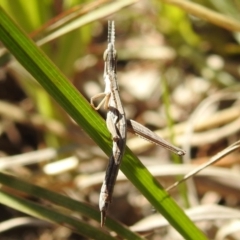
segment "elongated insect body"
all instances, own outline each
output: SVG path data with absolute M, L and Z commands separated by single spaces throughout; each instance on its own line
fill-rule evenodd
M 132 132 L 151 142 L 163 147 L 179 155 L 185 155 L 184 151 L 172 145 L 158 136 L 150 130 L 135 121 L 126 119 L 124 109 L 120 97 L 117 79 L 117 52 L 115 48 L 115 32 L 114 21 L 108 21 L 108 43 L 107 48 L 104 52 L 103 56 L 104 62 L 104 72 L 103 76 L 105 84 L 105 91 L 96 95 L 91 98 L 91 104 L 97 111 L 104 103 L 104 107 L 107 111 L 106 125 L 111 134 L 113 143 L 112 150 L 112 154 L 109 160 L 104 180 L 101 189 L 99 199 L 99 207 L 101 214 L 101 226 L 104 226 L 107 211 L 112 199 L 113 192 L 120 165 L 124 154 L 126 143 L 126 134 L 127 129 Z M 97 107 L 94 104 L 94 100 L 104 97 Z
M 120 98 L 117 80 L 117 53 L 114 45 L 115 41 L 115 30 L 113 21 L 108 21 L 108 44 L 107 48 L 104 53 L 103 58 L 105 63 L 103 76 L 105 83 L 105 93 L 107 97 L 104 107 L 108 109 L 106 122 L 108 129 L 112 136 L 113 143 L 112 152 L 112 156 L 110 157 L 104 181 L 101 190 L 99 200 L 99 206 L 101 213 L 101 225 L 103 226 L 105 219 L 107 210 L 112 198 L 112 194 L 118 173 L 121 161 L 124 153 L 126 142 L 126 122 L 125 113 Z

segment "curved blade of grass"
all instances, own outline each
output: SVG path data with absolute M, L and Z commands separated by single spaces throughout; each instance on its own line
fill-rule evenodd
M 102 18 L 114 13 L 122 9 L 123 8 L 135 3 L 139 1 L 137 0 L 122 0 L 118 1 L 111 1 L 105 5 L 100 6 L 100 7 L 95 9 L 88 12 L 83 15 L 81 14 L 82 15 L 75 14 L 77 15 L 72 18 L 70 13 L 69 15 L 66 22 L 59 21 L 63 25 L 58 25 L 59 23 L 49 26 L 48 30 L 51 30 L 42 38 L 37 41 L 37 43 L 39 46 L 44 44 L 56 38 L 76 29 L 91 22 L 95 21 Z M 57 24 L 57 27 L 53 26 Z
M 24 181 L 10 175 L 6 174 L 0 172 L 0 183 L 5 185 L 11 188 L 17 189 L 19 191 L 23 192 L 28 195 L 34 196 L 48 201 L 59 206 L 61 206 L 74 212 L 78 212 L 94 220 L 99 221 L 100 217 L 100 212 L 94 208 L 85 203 L 71 199 L 70 198 L 51 191 Z M 141 240 L 142 238 L 137 234 L 133 232 L 126 227 L 114 220 L 108 218 L 108 226 L 115 232 L 124 239 Z M 58 216 L 55 220 L 55 214 L 50 214 L 49 219 L 47 215 L 42 217 L 42 210 L 39 208 L 34 209 L 35 213 L 34 215 L 28 211 L 33 211 L 19 205 L 10 205 L 10 202 L 7 202 L 0 198 L 0 202 L 4 204 L 19 210 L 26 213 L 43 219 L 57 223 L 69 223 L 66 221 L 59 222 Z M 73 224 L 72 228 L 75 226 Z
M 167 85 L 167 81 L 165 76 L 163 75 L 161 83 L 161 87 L 163 90 L 163 102 L 165 107 L 165 111 L 167 118 L 167 123 L 169 130 L 170 134 L 170 138 L 171 142 L 175 144 L 174 139 L 174 135 L 175 135 L 173 127 L 173 120 L 171 114 L 170 107 L 170 103 L 169 98 L 170 100 L 169 94 L 170 96 L 169 90 Z M 185 183 L 181 185 L 179 185 L 178 189 L 186 208 L 189 208 L 190 206 L 189 200 L 187 194 L 187 187 Z M 178 164 L 182 161 L 179 156 L 172 154 L 171 153 L 173 161 L 176 164 Z M 180 176 L 176 176 L 176 179 L 179 180 L 182 178 Z
M 32 216 L 55 223 L 57 223 L 64 226 L 69 227 L 75 232 L 92 239 L 99 239 L 114 240 L 115 238 L 110 236 L 104 232 L 98 229 L 93 227 L 87 223 L 66 215 L 67 214 L 60 213 L 55 210 L 48 208 L 45 207 L 35 203 L 10 194 L 2 190 L 0 192 L 0 202 L 5 205 L 6 205 L 15 209 L 22 209 L 22 211 Z
M 17 59 L 45 89 L 88 134 L 101 148 L 107 155 L 111 155 L 111 146 L 110 135 L 102 118 L 94 111 L 86 100 L 67 80 L 56 67 L 16 25 L 6 14 L 0 7 L 0 39 L 4 44 Z M 184 213 L 182 210 L 163 189 L 150 173 L 132 152 L 127 148 L 120 168 L 127 177 L 149 201 L 170 223 L 185 239 L 196 239 L 200 240 L 206 238 L 203 234 Z M 110 227 L 107 219 L 106 224 Z
M 197 3 L 192 2 L 183 0 L 161 0 L 167 4 L 171 4 L 181 8 L 190 14 L 191 14 L 205 20 L 218 26 L 226 29 L 230 31 L 240 31 L 240 22 L 234 19 L 207 8 Z

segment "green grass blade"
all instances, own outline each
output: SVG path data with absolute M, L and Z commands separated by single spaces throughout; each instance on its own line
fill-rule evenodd
M 76 212 L 80 213 L 85 216 L 95 220 L 99 222 L 100 216 L 100 212 L 94 208 L 85 203 L 71 199 L 67 197 L 51 191 L 38 186 L 33 185 L 15 177 L 5 174 L 0 172 L 0 183 L 5 185 L 11 188 L 17 189 L 19 191 L 23 192 L 28 195 L 34 196 L 52 203 L 70 210 L 76 213 Z M 108 227 L 115 232 L 124 239 L 141 240 L 142 238 L 128 229 L 128 228 L 115 221 L 111 219 L 108 219 Z M 42 216 L 42 210 L 39 208 L 34 209 L 35 213 L 36 214 L 32 214 L 32 209 L 28 210 L 20 205 L 13 205 L 5 201 L 0 197 L 0 202 L 11 207 L 13 207 L 18 210 L 39 218 L 54 222 L 59 224 L 59 217 L 55 218 L 55 214 L 48 216 L 49 215 Z M 75 225 L 70 225 L 74 228 L 75 228 Z M 84 235 L 84 232 L 78 231 Z M 66 222 L 62 221 L 61 224 Z
M 137 2 L 139 0 L 122 0 L 118 1 L 111 1 L 105 5 L 104 5 L 89 12 L 83 15 L 79 15 L 76 19 L 70 19 L 66 24 L 62 25 L 59 27 L 50 32 L 44 37 L 38 41 L 38 45 L 42 45 L 67 33 L 71 31 L 89 23 L 105 17 L 118 11 L 125 7 L 126 7 Z
M 18 210 L 21 209 L 21 211 L 38 218 L 41 219 L 54 222 L 67 227 L 71 227 L 72 230 L 82 235 L 92 239 L 99 239 L 114 240 L 115 238 L 110 236 L 102 231 L 98 230 L 100 229 L 95 228 L 90 225 L 79 220 L 68 216 L 64 214 L 60 213 L 55 210 L 48 208 L 42 206 L 22 198 L 14 196 L 4 191 L 0 191 L 0 202 L 3 204 Z
M 109 133 L 102 118 L 94 111 L 86 100 L 82 96 L 67 80 L 56 67 L 16 25 L 12 21 L 0 7 L 0 39 L 9 50 L 17 59 L 45 89 L 65 110 L 89 135 L 107 155 L 111 155 L 111 138 Z M 182 210 L 164 190 L 139 160 L 129 149 L 127 149 L 120 168 L 127 177 L 149 201 L 170 223 L 185 239 L 207 239 L 204 235 L 184 213 Z M 108 219 L 107 224 L 108 227 Z

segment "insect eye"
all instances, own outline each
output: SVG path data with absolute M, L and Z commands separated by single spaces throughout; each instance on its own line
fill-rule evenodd
M 103 60 L 106 61 L 107 59 L 108 54 L 108 50 L 107 48 L 104 52 L 103 56 Z
M 118 57 L 116 49 L 114 52 L 114 57 L 116 61 Z

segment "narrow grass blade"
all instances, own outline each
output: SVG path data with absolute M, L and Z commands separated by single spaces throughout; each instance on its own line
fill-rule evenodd
M 98 221 L 100 220 L 100 212 L 94 208 L 85 203 L 68 198 L 70 197 L 64 196 L 59 194 L 35 185 L 31 184 L 12 176 L 0 172 L 0 183 L 10 188 L 13 188 L 28 195 L 34 196 L 38 198 L 43 199 L 55 205 L 63 207 L 75 213 L 80 213 L 80 214 L 95 220 Z M 124 239 L 129 239 L 138 240 L 142 239 L 141 237 L 131 231 L 126 227 L 119 223 L 111 219 L 108 219 L 108 227 L 115 232 Z M 27 209 L 15 206 L 15 209 L 22 211 L 36 217 L 38 217 L 36 214 L 41 214 L 41 209 L 38 213 L 38 209 L 35 209 L 36 215 L 31 214 Z M 49 218 L 47 216 L 43 219 L 50 221 L 51 220 L 55 222 L 55 223 L 59 223 L 57 218 L 56 220 Z M 1 202 L 11 207 L 13 206 L 5 203 L 7 202 Z M 3 201 L 0 197 L 0 202 Z
M 13 208 L 21 211 L 35 217 L 55 223 L 57 223 L 64 226 L 69 227 L 75 232 L 92 239 L 99 239 L 114 240 L 115 238 L 110 236 L 102 231 L 96 228 L 95 228 L 88 224 L 83 222 L 78 219 L 74 218 L 62 213 L 59 213 L 58 211 L 48 208 L 45 207 L 32 202 L 10 194 L 2 190 L 1 192 L 0 190 L 0 202 L 3 204 Z

